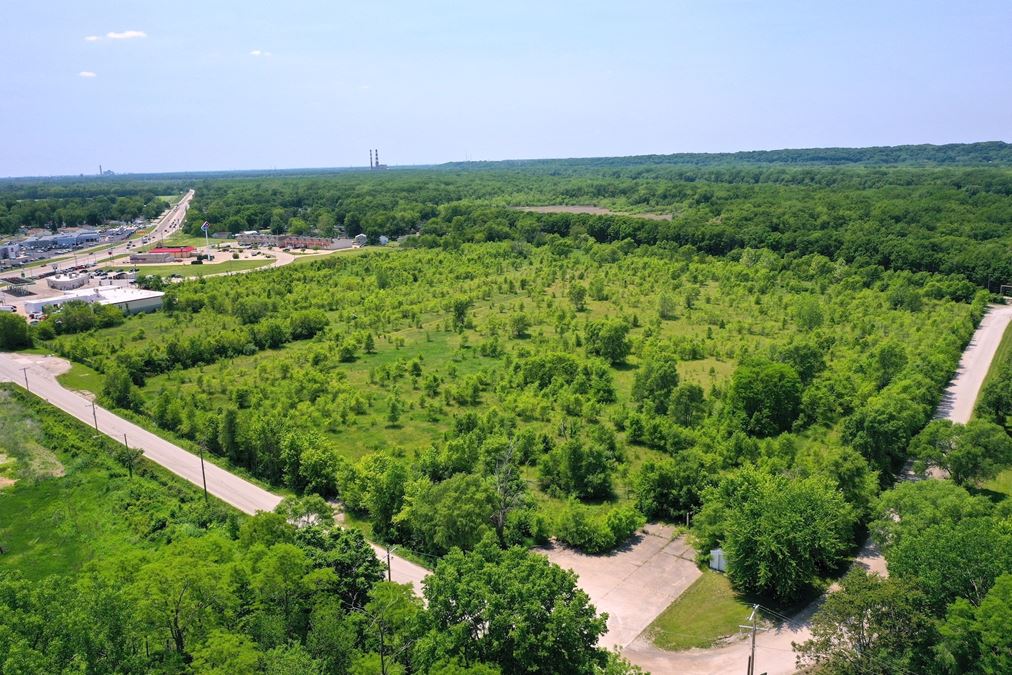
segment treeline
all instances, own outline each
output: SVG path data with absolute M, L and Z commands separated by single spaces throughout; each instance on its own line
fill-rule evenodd
M 97 673 L 164 672 L 333 674 L 387 672 L 489 674 L 531 672 L 633 674 L 633 668 L 596 645 L 606 623 L 576 586 L 576 576 L 523 549 L 499 547 L 492 538 L 479 543 L 473 552 L 451 551 L 424 582 L 424 602 L 410 586 L 386 582 L 383 566 L 359 531 L 335 528 L 332 507 L 320 498 L 285 499 L 274 512 L 244 518 L 219 504 L 206 502 L 195 487 L 184 485 L 73 419 L 47 408 L 43 402 L 9 388 L 3 393 L 37 435 L 37 443 L 63 461 L 69 475 L 38 477 L 7 489 L 20 494 L 45 490 L 51 499 L 76 499 L 83 490 L 63 490 L 66 483 L 96 483 L 88 491 L 114 512 L 112 529 L 127 529 L 132 537 L 69 572 L 31 578 L 17 567 L 25 551 L 6 549 L 0 561 L 0 671 L 7 673 L 51 673 L 75 670 Z M 22 513 L 10 513 L 5 526 L 21 527 Z M 41 532 L 42 544 L 63 539 L 53 532 Z
M 1012 636 L 1008 629 L 1008 612 L 1012 604 L 1012 545 L 1009 498 L 994 501 L 944 479 L 902 483 L 877 499 L 869 528 L 888 565 L 888 577 L 871 574 L 856 566 L 842 579 L 839 590 L 830 593 L 812 620 L 812 637 L 799 646 L 799 665 L 820 667 L 832 672 L 1005 673 L 1012 669 Z M 1003 431 L 1005 444 L 1012 444 Z
M 876 265 L 891 269 L 959 275 L 995 292 L 1012 277 L 1012 259 L 1006 253 L 1010 244 L 1008 196 L 989 195 L 976 199 L 963 193 L 943 192 L 913 200 L 894 192 L 891 196 L 863 193 L 838 196 L 828 190 L 818 195 L 803 195 L 795 189 L 764 186 L 746 189 L 712 186 L 704 193 L 696 194 L 670 222 L 632 217 L 567 213 L 532 213 L 463 205 L 425 223 L 419 237 L 409 240 L 410 245 L 451 247 L 463 241 L 490 241 L 520 238 L 539 243 L 547 235 L 566 237 L 587 235 L 601 242 L 629 241 L 641 246 L 665 242 L 690 246 L 714 255 L 725 255 L 744 248 L 768 248 L 782 253 L 817 254 L 861 265 Z
M 1012 350 L 1004 348 L 1009 339 L 1007 334 L 1003 342 L 1003 348 L 998 351 L 987 380 L 982 389 L 976 405 L 976 416 L 985 419 L 1002 426 L 1012 435 Z
M 0 234 L 13 234 L 21 227 L 30 228 L 48 227 L 53 230 L 66 226 L 95 226 L 111 221 L 129 222 L 139 217 L 153 219 L 171 205 L 153 192 L 143 192 L 136 195 L 122 196 L 107 196 L 103 195 L 80 198 L 16 198 L 0 195 Z
M 842 167 L 738 164 L 710 166 L 636 165 L 608 169 L 592 166 L 553 171 L 529 167 L 497 168 L 486 171 L 412 170 L 376 174 L 351 172 L 293 178 L 257 178 L 210 181 L 200 185 L 185 227 L 193 234 L 207 220 L 214 231 L 235 232 L 252 229 L 328 236 L 366 234 L 371 240 L 420 233 L 417 243 L 428 246 L 454 246 L 464 241 L 535 240 L 544 235 L 588 234 L 599 241 L 629 240 L 639 244 L 670 242 L 718 255 L 742 248 L 768 248 L 787 253 L 817 253 L 835 259 L 896 269 L 964 275 L 975 284 L 995 289 L 1012 278 L 1012 263 L 1006 253 L 1012 240 L 1012 172 L 1002 165 L 915 167 Z M 596 204 L 624 214 L 528 213 L 506 207 L 535 205 Z M 671 220 L 637 218 L 638 213 L 661 214 Z
M 630 166 L 657 165 L 717 166 L 730 164 L 791 165 L 912 165 L 921 166 L 944 165 L 1012 165 L 1012 145 L 999 141 L 962 144 L 885 146 L 857 148 L 816 148 L 720 153 L 677 153 L 666 155 L 561 159 L 488 161 L 448 163 L 440 167 L 459 169 L 511 168 L 582 169 L 593 167 L 621 168 Z

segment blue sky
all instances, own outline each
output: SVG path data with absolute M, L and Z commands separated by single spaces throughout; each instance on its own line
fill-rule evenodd
M 305 2 L 298 0 L 135 2 L 4 0 L 0 15 L 0 176 L 93 173 L 99 164 L 119 172 L 366 165 L 371 146 L 390 164 L 436 163 L 453 160 L 588 156 L 800 147 L 1012 140 L 1012 2 L 784 1 L 604 2 L 399 0 Z

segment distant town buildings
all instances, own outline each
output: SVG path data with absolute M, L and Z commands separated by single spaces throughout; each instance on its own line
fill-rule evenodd
M 161 254 L 170 256 L 175 259 L 184 259 L 192 257 L 196 250 L 196 248 L 192 246 L 182 246 L 180 247 L 159 247 L 153 248 L 148 252 L 151 254 Z
M 20 254 L 21 247 L 17 241 L 8 241 L 0 245 L 0 260 L 11 260 L 17 258 Z
M 353 241 L 349 239 L 284 234 L 280 235 L 268 234 L 262 234 L 256 231 L 246 231 L 236 235 L 237 243 L 242 246 L 261 246 L 285 248 L 297 248 L 335 250 L 343 248 L 349 248 L 353 245 Z
M 102 238 L 96 230 L 82 230 L 80 231 L 67 231 L 49 235 L 35 236 L 30 236 L 18 242 L 23 248 L 30 249 L 45 250 L 55 248 L 73 248 L 96 243 Z

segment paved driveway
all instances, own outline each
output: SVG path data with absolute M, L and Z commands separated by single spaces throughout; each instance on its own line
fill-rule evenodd
M 628 646 L 664 609 L 702 574 L 693 561 L 694 552 L 683 537 L 672 539 L 673 527 L 650 523 L 629 545 L 611 554 L 592 556 L 558 545 L 547 546 L 537 549 L 555 563 L 578 574 L 580 588 L 587 592 L 597 609 L 608 614 L 608 631 L 601 641 L 601 645 L 607 648 Z

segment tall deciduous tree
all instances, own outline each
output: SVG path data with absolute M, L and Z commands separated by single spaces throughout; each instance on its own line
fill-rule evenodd
M 395 519 L 395 523 L 405 523 L 410 529 L 418 546 L 440 554 L 455 546 L 466 550 L 473 548 L 490 528 L 494 506 L 494 495 L 491 487 L 485 479 L 474 474 L 458 473 L 436 484 L 424 478 L 411 483 L 405 496 L 404 507 Z
M 29 332 L 28 325 L 24 318 L 15 314 L 5 311 L 0 311 L 0 350 L 15 350 L 30 347 L 32 342 Z
M 575 310 L 582 313 L 586 308 L 586 303 L 587 291 L 586 287 L 578 283 L 570 285 L 569 292 L 569 298 Z
M 948 608 L 944 622 L 938 627 L 941 638 L 935 649 L 937 664 L 947 673 L 974 673 L 987 674 L 1012 672 L 1012 631 L 1008 630 L 1012 622 L 1012 573 L 999 577 L 978 608 L 960 597 Z
M 428 606 L 423 618 L 424 636 L 416 647 L 420 668 L 444 659 L 458 657 L 468 664 L 478 662 L 498 664 L 504 673 L 551 672 L 566 675 L 590 672 L 594 666 L 605 664 L 606 653 L 595 645 L 606 629 L 606 617 L 597 614 L 585 593 L 576 587 L 576 575 L 551 563 L 544 557 L 517 547 L 502 551 L 490 535 L 473 552 L 452 551 L 441 560 L 434 573 L 426 578 L 424 593 Z
M 863 569 L 854 568 L 844 578 L 838 591 L 827 594 L 825 601 L 813 618 L 811 628 L 812 638 L 797 646 L 799 666 L 816 666 L 818 671 L 835 674 L 864 673 L 927 672 L 931 663 L 931 646 L 936 636 L 934 622 L 924 597 L 916 588 L 900 581 L 867 574 Z
M 795 479 L 747 467 L 727 475 L 717 487 L 708 489 L 704 494 L 704 505 L 696 520 L 697 533 L 704 551 L 720 546 L 724 548 L 728 561 L 728 576 L 734 586 L 741 591 L 768 594 L 782 600 L 794 600 L 817 575 L 830 569 L 838 563 L 850 544 L 855 519 L 853 510 L 833 484 L 823 477 Z
M 975 420 L 964 426 L 955 424 L 947 420 L 933 420 L 911 441 L 909 453 L 917 459 L 916 467 L 922 471 L 927 467 L 937 467 L 947 472 L 955 483 L 962 486 L 972 485 L 997 475 L 1000 470 L 1012 463 L 1012 440 L 1002 427 L 987 421 Z
M 608 319 L 603 321 L 593 321 L 588 323 L 586 331 L 586 347 L 589 354 L 600 356 L 614 365 L 623 363 L 630 352 L 631 346 L 628 338 L 629 326 L 626 322 L 620 319 Z
M 789 430 L 798 415 L 801 399 L 801 380 L 794 368 L 786 364 L 757 359 L 739 366 L 734 373 L 728 400 L 728 408 L 738 419 L 744 430 L 755 436 L 770 436 Z
M 662 353 L 655 353 L 646 357 L 635 374 L 632 391 L 632 397 L 650 411 L 659 414 L 663 414 L 667 412 L 673 392 L 679 383 L 679 377 L 677 369 L 677 360 L 672 354 Z

